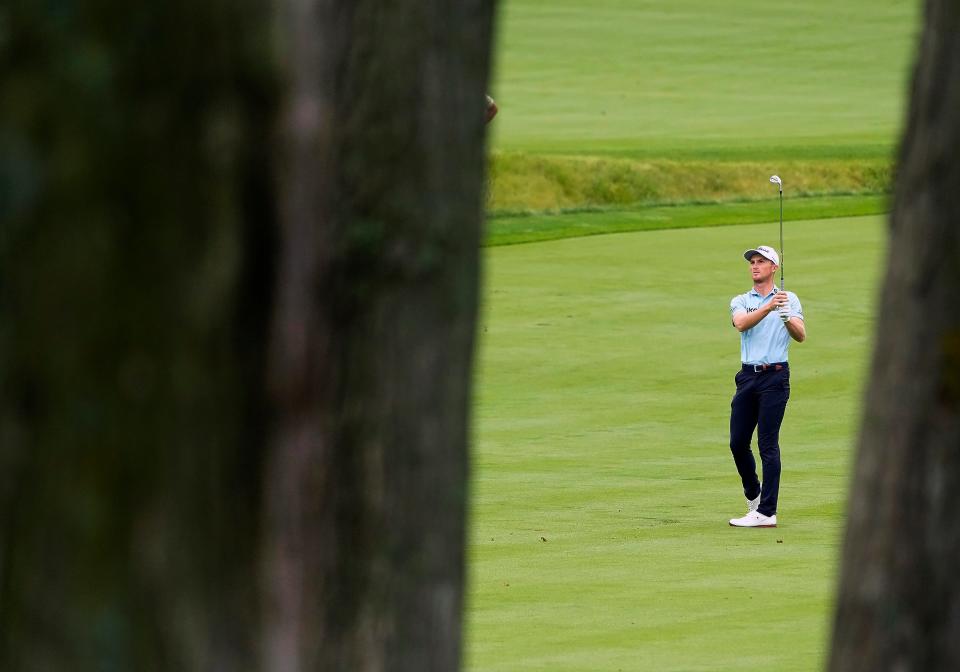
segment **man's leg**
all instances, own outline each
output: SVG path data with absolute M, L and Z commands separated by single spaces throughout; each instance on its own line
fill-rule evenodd
M 779 372 L 764 374 L 759 391 L 759 410 L 757 438 L 762 467 L 763 479 L 761 498 L 758 511 L 764 515 L 771 516 L 776 515 L 781 467 L 779 440 L 779 433 L 789 395 L 789 370 L 784 370 Z
M 760 492 L 760 482 L 757 475 L 755 459 L 751 449 L 751 439 L 758 422 L 758 405 L 754 389 L 757 375 L 741 371 L 736 377 L 737 390 L 731 403 L 730 432 L 730 447 L 743 487 L 744 494 L 747 500 L 754 500 Z

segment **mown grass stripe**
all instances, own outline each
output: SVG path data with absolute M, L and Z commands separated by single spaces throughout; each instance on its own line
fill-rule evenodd
M 582 211 L 551 215 L 538 214 L 489 218 L 485 246 L 497 246 L 621 232 L 724 226 L 778 221 L 779 205 L 776 199 L 765 200 L 657 206 L 625 210 Z M 805 220 L 884 214 L 889 211 L 889 196 L 885 194 L 871 194 L 784 199 L 784 221 L 789 222 Z

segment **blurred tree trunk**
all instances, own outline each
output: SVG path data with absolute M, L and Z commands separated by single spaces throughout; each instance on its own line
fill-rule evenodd
M 266 423 L 265 366 L 276 229 L 268 146 L 262 135 L 272 122 L 276 90 L 262 27 L 270 18 L 262 2 L 14 3 L 2 7 L 0 138 L 2 191 L 0 241 L 0 670 L 243 670 L 245 660 L 256 658 L 258 510 Z
M 890 250 L 870 383 L 859 446 L 845 544 L 830 669 L 837 672 L 890 670 L 926 672 L 960 670 L 960 498 L 960 266 L 960 56 L 960 3 L 944 0 L 927 0 L 925 27 L 914 77 L 908 122 L 901 149 L 891 226 Z
M 382 3 L 370 0 L 286 0 L 283 21 L 291 38 L 286 56 L 294 92 L 283 116 L 285 151 L 282 258 L 270 380 L 280 415 L 272 438 L 267 495 L 267 667 L 272 670 L 454 670 L 459 666 L 464 554 L 468 424 L 467 420 L 478 289 L 478 256 L 482 207 L 484 92 L 488 71 L 492 1 Z
M 467 423 L 481 210 L 483 94 L 487 77 L 491 2 L 479 0 L 459 4 L 290 1 L 281 6 L 284 59 L 274 53 L 274 18 L 267 2 L 14 3 L 0 12 L 0 670 L 163 670 L 454 669 L 458 663 L 462 595 Z

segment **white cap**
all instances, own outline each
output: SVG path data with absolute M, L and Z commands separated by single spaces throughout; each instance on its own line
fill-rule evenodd
M 744 252 L 744 257 L 748 262 L 754 254 L 759 254 L 772 262 L 779 267 L 780 261 L 779 256 L 775 249 L 768 246 L 763 245 L 750 249 Z

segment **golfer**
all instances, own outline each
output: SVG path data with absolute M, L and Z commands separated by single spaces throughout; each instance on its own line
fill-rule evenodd
M 789 395 L 788 347 L 791 338 L 801 343 L 806 337 L 802 308 L 798 297 L 791 292 L 782 291 L 774 285 L 775 274 L 780 262 L 778 252 L 769 246 L 759 246 L 745 252 L 743 256 L 749 263 L 754 289 L 732 299 L 730 305 L 733 326 L 741 333 L 741 368 L 735 377 L 736 391 L 731 404 L 730 446 L 747 502 L 747 515 L 728 521 L 734 527 L 775 527 L 781 466 L 779 444 L 779 432 Z M 762 467 L 762 485 L 757 475 L 751 440 L 755 428 Z

